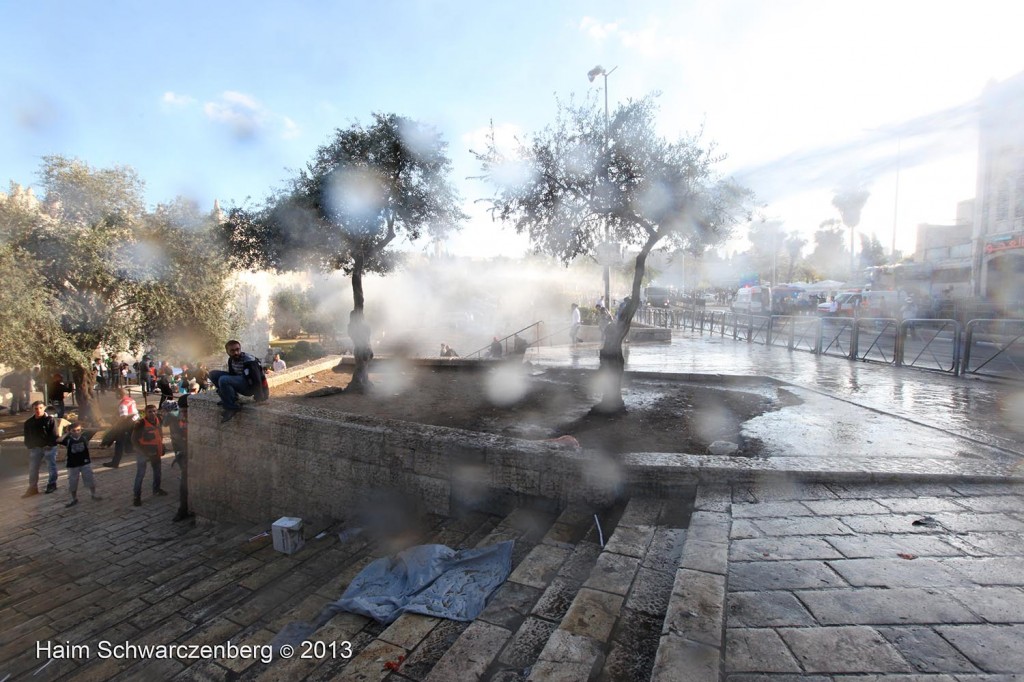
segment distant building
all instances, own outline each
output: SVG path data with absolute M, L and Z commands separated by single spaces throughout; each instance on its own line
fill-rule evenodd
M 1010 310 L 1024 307 L 1024 72 L 1004 81 L 989 83 L 981 97 L 977 193 L 973 226 L 973 264 L 974 294 L 984 296 L 1004 309 Z
M 915 267 L 907 268 L 907 276 L 912 272 L 929 278 L 931 295 L 952 298 L 966 298 L 974 295 L 973 258 L 974 245 L 973 232 L 974 199 L 958 202 L 956 223 L 952 225 L 919 224 L 917 230 L 916 251 L 913 259 Z

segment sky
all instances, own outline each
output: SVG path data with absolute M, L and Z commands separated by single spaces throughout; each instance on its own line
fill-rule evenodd
M 0 183 L 35 184 L 42 157 L 53 153 L 77 157 L 95 167 L 130 165 L 144 178 L 150 205 L 184 195 L 204 206 L 255 203 L 288 180 L 339 127 L 369 122 L 372 112 L 392 112 L 433 124 L 447 139 L 454 176 L 471 219 L 445 246 L 452 253 L 475 256 L 520 255 L 527 242 L 489 219 L 473 155 L 492 122 L 499 135 L 528 134 L 554 120 L 557 98 L 600 94 L 603 78 L 588 83 L 587 72 L 597 64 L 606 67 L 611 105 L 659 91 L 661 133 L 671 138 L 698 131 L 725 156 L 719 167 L 755 191 L 765 216 L 810 239 L 822 221 L 839 216 L 830 201 L 836 192 L 856 185 L 871 192 L 858 229 L 875 234 L 888 250 L 895 234 L 896 249 L 912 252 L 918 223 L 953 223 L 958 201 L 975 196 L 977 144 L 974 104 L 987 83 L 1024 72 L 1019 33 L 1024 23 L 1024 2 L 720 0 L 470 2 L 466 1 L 204 2 L 0 1 Z M 747 243 L 736 238 L 728 249 L 743 250 Z

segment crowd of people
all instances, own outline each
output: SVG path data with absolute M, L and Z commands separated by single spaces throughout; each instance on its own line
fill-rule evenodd
M 122 363 L 111 365 L 98 360 L 93 365 L 97 392 L 116 391 L 117 402 L 108 425 L 100 417 L 90 421 L 82 416 L 69 414 L 63 398 L 74 389 L 61 372 L 53 372 L 44 386 L 50 404 L 38 399 L 29 405 L 27 397 L 43 375 L 39 368 L 13 373 L 14 379 L 2 383 L 15 394 L 10 410 L 14 415 L 26 408 L 32 413 L 23 426 L 24 442 L 29 454 L 28 487 L 23 497 L 40 495 L 40 473 L 45 460 L 48 478 L 41 494 L 53 494 L 58 488 L 57 452 L 59 447 L 65 447 L 69 499 L 65 507 L 77 506 L 79 480 L 83 481 L 93 500 L 101 501 L 92 465 L 91 441 L 96 434 L 104 431 L 98 447 L 114 449 L 113 457 L 101 466 L 118 469 L 124 455 L 134 455 L 136 470 L 132 488 L 132 505 L 143 505 L 142 493 L 147 471 L 151 471 L 151 489 L 154 496 L 168 495 L 162 487 L 162 459 L 165 453 L 165 436 L 169 436 L 175 464 L 180 467 L 179 505 L 173 521 L 182 521 L 192 517 L 188 501 L 188 397 L 212 387 L 218 392 L 223 409 L 222 423 L 229 421 L 241 410 L 238 395 L 252 396 L 258 404 L 269 399 L 269 389 L 260 360 L 242 350 L 239 341 L 231 340 L 225 346 L 228 355 L 224 370 L 208 370 L 204 364 L 172 366 L 169 361 L 157 362 L 146 356 L 132 366 Z M 129 385 L 129 379 L 136 377 L 145 404 L 142 413 Z M 273 368 L 281 372 L 286 366 L 279 356 L 275 356 Z M 159 403 L 150 402 L 147 396 L 159 394 Z

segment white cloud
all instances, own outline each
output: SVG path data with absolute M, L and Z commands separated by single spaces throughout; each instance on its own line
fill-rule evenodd
M 176 93 L 172 91 L 168 91 L 163 94 L 161 101 L 167 105 L 177 107 L 185 107 L 194 103 L 195 99 L 190 96 Z
M 593 17 L 585 16 L 580 23 L 579 30 L 590 37 L 599 41 L 603 41 L 618 30 L 618 24 L 614 22 L 603 23 Z
M 264 106 L 253 96 L 236 91 L 224 91 L 218 100 L 204 103 L 204 112 L 210 120 L 227 125 L 236 137 L 243 139 L 251 138 L 265 130 L 278 131 L 283 139 L 292 139 L 300 135 L 300 129 L 294 120 L 287 116 L 273 112 Z

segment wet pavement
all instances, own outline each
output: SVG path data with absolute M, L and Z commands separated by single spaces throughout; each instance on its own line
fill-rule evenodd
M 757 417 L 744 425 L 744 436 L 762 439 L 777 468 L 790 462 L 799 468 L 809 465 L 795 460 L 859 461 L 861 469 L 873 460 L 882 468 L 890 471 L 893 460 L 918 460 L 917 464 L 907 463 L 905 471 L 946 471 L 950 474 L 1011 476 L 1024 475 L 1024 384 L 972 377 L 962 378 L 943 373 L 817 355 L 692 332 L 674 330 L 672 343 L 633 344 L 628 346 L 627 371 L 681 374 L 702 381 L 716 381 L 716 377 L 767 376 L 785 382 L 779 387 L 799 399 L 800 404 Z M 561 346 L 531 349 L 526 359 L 537 365 L 598 368 L 597 345 L 585 344 L 572 348 Z
M 294 556 L 275 552 L 261 525 L 171 523 L 177 499 L 145 495 L 143 507 L 131 506 L 132 466 L 97 471 L 100 500 L 66 508 L 66 469 L 61 471 L 58 494 L 22 499 L 28 458 L 20 443 L 5 442 L 0 483 L 0 680 L 417 680 L 439 679 L 548 680 L 785 682 L 792 681 L 1008 682 L 1022 678 L 1024 656 L 1024 483 L 957 477 L 955 464 L 976 464 L 975 471 L 1014 473 L 1020 462 L 1022 386 L 854 362 L 694 334 L 678 336 L 671 344 L 632 346 L 629 370 L 688 374 L 729 387 L 729 376 L 771 376 L 803 403 L 754 419 L 746 428 L 770 445 L 778 472 L 814 464 L 826 479 L 841 464 L 871 472 L 911 465 L 943 473 L 941 480 L 808 480 L 797 477 L 703 484 L 696 489 L 692 517 L 665 524 L 657 513 L 622 519 L 605 547 L 567 511 L 549 527 L 517 532 L 519 509 L 504 518 L 421 519 L 414 541 L 464 546 L 517 537 L 516 570 L 488 609 L 473 625 L 412 616 L 385 628 L 348 613 L 337 616 L 316 635 L 321 642 L 352 646 L 352 657 L 264 661 L 239 655 L 190 657 L 183 648 L 168 656 L 100 657 L 100 641 L 172 645 L 267 644 L 286 622 L 310 618 L 327 602 L 337 597 L 362 566 L 397 549 L 390 539 L 345 542 L 335 533 L 307 537 L 306 547 Z M 531 350 L 530 361 L 540 365 L 597 367 L 596 347 Z M 38 648 L 48 643 L 86 646 L 89 654 L 50 658 Z M 175 491 L 179 476 L 165 457 L 164 489 Z M 650 510 L 652 500 L 633 499 L 629 506 Z

